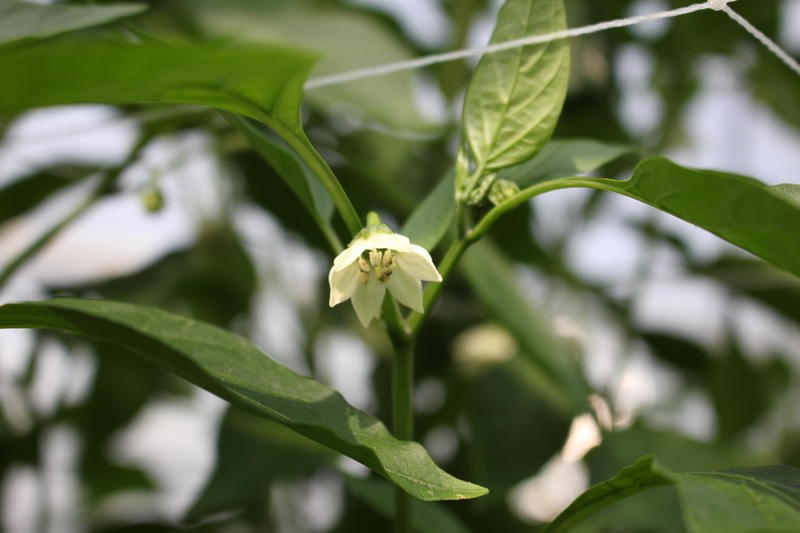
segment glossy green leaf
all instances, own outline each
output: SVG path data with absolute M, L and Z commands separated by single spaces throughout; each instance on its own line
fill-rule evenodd
M 339 242 L 330 221 L 334 210 L 334 206 L 330 196 L 320 182 L 310 171 L 300 158 L 285 146 L 280 140 L 272 137 L 266 132 L 262 131 L 242 117 L 228 113 L 227 119 L 247 137 L 254 149 L 265 161 L 271 165 L 300 201 L 326 236 L 334 242 Z
M 597 180 L 603 189 L 617 192 L 641 201 L 705 229 L 754 254 L 800 277 L 800 245 L 797 240 L 800 233 L 800 209 L 757 180 L 722 172 L 684 168 L 662 157 L 650 157 L 638 165 L 629 181 Z
M 471 158 L 476 167 L 488 172 L 519 163 L 535 155 L 545 144 L 551 136 L 566 96 L 570 61 L 569 41 L 558 40 L 547 43 L 516 48 L 482 56 L 466 93 L 463 116 L 463 135 Z M 501 8 L 491 42 L 496 43 L 566 29 L 563 0 L 508 0 Z
M 645 490 L 664 485 L 675 485 L 678 491 L 686 527 L 690 533 L 723 533 L 790 532 L 800 524 L 800 469 L 786 466 L 770 466 L 701 472 L 672 473 L 657 464 L 653 457 L 645 457 L 633 465 L 625 468 L 610 480 L 595 485 L 581 495 L 551 523 L 543 529 L 543 533 L 553 533 L 566 531 L 589 515 L 615 502 Z
M 467 529 L 459 519 L 440 504 L 414 501 L 412 505 L 412 512 L 413 530 L 417 533 L 468 533 Z M 394 519 L 394 492 L 391 486 L 377 479 L 368 479 L 348 478 L 346 483 L 349 490 L 375 510 L 389 519 Z
M 490 316 L 511 333 L 519 345 L 520 352 L 531 364 L 519 369 L 520 378 L 532 381 L 543 396 L 565 413 L 578 413 L 584 408 L 589 391 L 578 366 L 572 362 L 572 355 L 554 339 L 551 324 L 523 297 L 523 292 L 514 277 L 512 266 L 489 242 L 474 243 L 461 260 L 462 270 L 476 295 L 483 304 Z
M 94 26 L 139 13 L 147 9 L 147 4 L 124 3 L 105 5 L 42 5 L 26 1 L 6 0 L 0 6 L 0 44 L 31 38 L 42 38 L 73 30 Z
M 522 187 L 528 186 L 546 180 L 587 174 L 606 164 L 611 162 L 626 154 L 634 151 L 633 146 L 618 144 L 606 143 L 592 139 L 554 139 L 532 158 L 517 165 L 502 169 L 498 174 L 498 178 L 513 181 Z
M 554 520 L 543 529 L 541 533 L 553 533 L 569 531 L 576 524 L 595 512 L 617 501 L 651 488 L 674 484 L 673 476 L 656 464 L 654 457 L 649 456 L 641 459 L 636 463 L 623 469 L 612 479 L 593 486 L 579 497 Z
M 481 496 L 487 492 L 484 488 L 454 478 L 437 467 L 419 443 L 395 440 L 381 422 L 352 407 L 335 391 L 312 379 L 300 376 L 266 356 L 248 341 L 219 328 L 157 309 L 100 300 L 55 299 L 42 302 L 10 304 L 0 307 L 0 328 L 47 328 L 79 333 L 120 346 L 163 368 L 176 374 L 237 405 L 285 425 L 305 436 L 358 460 L 420 500 L 464 499 Z
M 10 115 L 33 107 L 85 103 L 126 104 L 137 103 L 163 103 L 204 105 L 246 115 L 284 130 L 299 131 L 300 125 L 301 89 L 314 57 L 306 52 L 279 46 L 239 46 L 219 44 L 201 44 L 174 46 L 154 41 L 132 42 L 110 37 L 102 40 L 62 40 L 41 42 L 7 51 L 0 55 L 0 68 L 7 82 L 0 85 L 0 115 Z
M 678 491 L 687 528 L 692 533 L 728 533 L 783 532 L 796 531 L 800 524 L 800 469 L 787 466 L 766 466 L 751 468 L 737 468 L 713 472 L 699 472 L 676 474 Z
M 797 237 L 800 233 L 800 207 L 786 195 L 795 193 L 794 186 L 769 187 L 755 179 L 711 170 L 701 170 L 682 167 L 661 156 L 654 156 L 644 160 L 635 168 L 632 178 L 626 181 L 598 178 L 567 178 L 544 181 L 526 188 L 507 204 L 494 209 L 480 223 L 476 230 L 479 235 L 490 227 L 495 219 L 514 206 L 541 193 L 564 188 L 581 187 L 610 191 L 633 198 L 709 231 L 737 246 L 795 275 L 800 277 L 800 248 Z
M 399 232 L 409 237 L 412 242 L 432 251 L 445 235 L 451 223 L 455 210 L 455 202 L 453 193 L 454 187 L 454 179 L 452 174 L 448 174 L 428 195 L 411 214 Z

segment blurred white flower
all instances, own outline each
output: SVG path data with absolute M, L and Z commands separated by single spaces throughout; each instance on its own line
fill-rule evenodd
M 423 312 L 421 280 L 441 282 L 442 278 L 432 261 L 430 254 L 423 247 L 412 244 L 408 238 L 400 234 L 393 233 L 375 217 L 369 218 L 377 224 L 371 224 L 359 233 L 346 249 L 336 257 L 329 273 L 330 297 L 329 303 L 331 307 L 350 299 L 361 323 L 367 328 L 373 318 L 379 317 L 386 289 L 402 304 L 418 312 Z

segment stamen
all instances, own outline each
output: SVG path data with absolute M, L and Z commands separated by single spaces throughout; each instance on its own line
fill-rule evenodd
M 375 270 L 376 276 L 379 282 L 386 282 L 392 274 L 393 262 L 393 255 L 391 250 L 386 249 L 384 250 L 372 250 L 369 252 L 370 262 Z
M 362 285 L 366 285 L 368 283 L 370 270 L 370 265 L 362 255 L 358 260 L 359 276 L 359 280 Z

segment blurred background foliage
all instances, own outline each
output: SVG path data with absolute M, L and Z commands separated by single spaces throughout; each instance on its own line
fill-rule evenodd
M 418 531 L 534 531 L 589 484 L 607 479 L 648 452 L 675 471 L 779 463 L 800 467 L 800 350 L 800 282 L 763 263 L 653 213 L 600 194 L 580 192 L 526 205 L 507 216 L 492 230 L 491 243 L 470 252 L 421 333 L 417 366 L 418 438 L 447 471 L 490 488 L 492 494 L 474 501 L 420 505 Z M 388 531 L 391 496 L 387 485 L 318 445 L 278 425 L 224 406 L 175 378 L 109 346 L 43 333 L 12 337 L 4 332 L 0 435 L 3 519 L 8 531 L 337 531 Z M 300 202 L 238 132 L 217 114 L 193 109 L 155 114 L 150 107 L 119 108 L 111 118 L 157 132 L 162 154 L 132 164 L 139 172 L 103 196 L 98 205 L 163 190 L 166 212 L 181 203 L 192 212 L 190 237 L 126 268 L 92 269 L 86 277 L 41 275 L 46 257 L 19 272 L 4 289 L 4 299 L 54 295 L 95 296 L 156 306 L 208 321 L 252 338 L 284 363 L 341 388 L 350 402 L 388 420 L 388 351 L 379 331 L 360 329 L 349 306 L 327 310 L 326 272 L 330 251 Z M 800 84 L 794 75 L 722 14 L 704 12 L 643 28 L 610 31 L 574 40 L 571 89 L 554 137 L 598 139 L 631 146 L 631 153 L 604 166 L 597 175 L 623 178 L 643 153 L 672 153 L 701 164 L 709 150 L 692 133 L 692 122 L 709 91 L 707 74 L 722 64 L 730 82 L 780 129 L 790 150 L 800 147 Z M 321 52 L 312 77 L 486 42 L 498 4 L 480 0 L 398 2 L 322 0 L 158 0 L 143 13 L 98 30 L 151 36 L 171 42 L 220 39 L 287 42 Z M 456 61 L 418 72 L 405 72 L 308 92 L 305 131 L 333 167 L 361 214 L 373 208 L 398 227 L 452 166 L 461 99 L 474 62 Z M 0 235 L 9 236 L 40 213 L 42 205 L 81 187 L 102 164 L 67 154 L 4 176 L 0 197 Z M 579 528 L 583 532 L 682 532 L 676 496 L 668 488 L 616 504 Z M 561 400 L 541 378 L 542 372 L 576 376 L 576 396 L 590 388 L 603 443 L 576 455 L 564 447 L 572 423 L 588 407 Z M 679 1 L 566 0 L 570 27 L 682 5 Z M 734 7 L 768 35 L 789 39 L 785 19 L 796 2 L 741 0 Z M 156 410 L 181 412 L 158 425 L 150 459 L 125 451 Z M 185 159 L 205 157 L 213 163 L 211 206 L 200 199 L 180 151 Z M 733 142 L 727 171 L 752 171 Z M 3 147 L 10 151 L 14 122 L 3 125 Z M 185 431 L 196 440 L 173 446 L 164 444 Z M 784 166 L 782 181 L 797 179 L 795 167 Z M 180 144 L 200 137 L 199 149 Z M 687 290 L 701 296 L 682 299 Z

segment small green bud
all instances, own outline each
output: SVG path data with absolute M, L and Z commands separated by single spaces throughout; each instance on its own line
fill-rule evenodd
M 495 181 L 496 173 L 492 173 L 480 177 L 478 184 L 472 191 L 467 199 L 467 205 L 471 206 L 475 206 L 481 203 L 492 186 Z
M 159 189 L 151 188 L 145 191 L 141 196 L 141 200 L 145 209 L 150 213 L 156 213 L 162 210 L 164 203 L 163 195 Z
M 488 198 L 493 205 L 499 205 L 515 195 L 520 191 L 519 186 L 514 182 L 505 179 L 495 180 L 488 192 Z
M 382 222 L 379 216 L 376 212 L 369 212 L 366 219 L 366 225 L 354 238 L 352 242 L 358 239 L 365 239 L 372 235 L 383 233 L 391 234 L 393 232 L 390 227 Z

